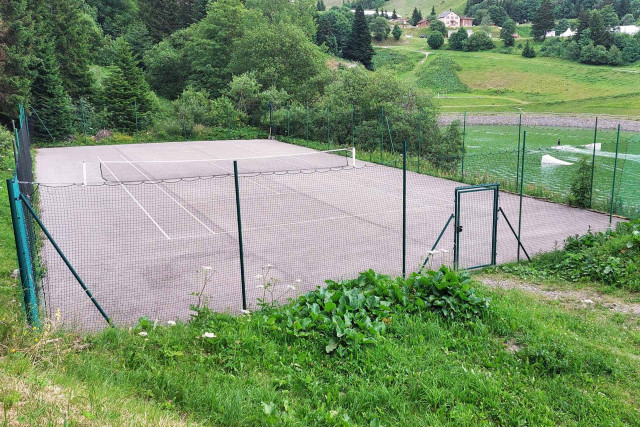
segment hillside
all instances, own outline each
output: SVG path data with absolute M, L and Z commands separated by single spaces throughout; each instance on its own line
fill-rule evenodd
M 440 13 L 446 10 L 451 10 L 460 14 L 464 12 L 466 1 L 462 0 L 390 0 L 385 3 L 384 9 L 391 11 L 395 9 L 397 13 L 403 16 L 409 17 L 414 8 L 416 8 L 422 11 L 424 16 L 428 15 L 430 12 L 432 7 L 435 7 L 436 12 Z M 326 7 L 339 6 L 343 4 L 343 0 L 325 0 Z

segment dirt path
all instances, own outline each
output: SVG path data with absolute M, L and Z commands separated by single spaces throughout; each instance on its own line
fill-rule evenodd
M 617 312 L 640 316 L 640 303 L 630 303 L 624 302 L 613 296 L 598 293 L 594 291 L 586 289 L 582 290 L 562 290 L 550 289 L 538 284 L 517 279 L 489 276 L 480 276 L 476 278 L 490 288 L 498 288 L 507 290 L 516 289 L 540 296 L 542 299 L 561 302 L 566 305 L 578 308 L 594 308 L 598 306 Z

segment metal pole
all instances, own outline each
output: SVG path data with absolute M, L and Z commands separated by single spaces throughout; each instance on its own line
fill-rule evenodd
M 592 159 L 592 168 L 591 172 L 590 191 L 590 207 L 593 207 L 593 201 L 594 179 L 595 164 L 596 152 L 597 135 L 598 125 L 598 117 L 596 117 L 594 132 L 593 148 Z
M 519 214 L 518 231 L 518 241 L 521 241 L 522 217 L 523 194 L 524 182 L 525 161 L 526 145 L 526 137 L 527 133 L 525 130 L 523 134 L 522 147 L 522 156 L 521 169 L 520 180 L 521 178 L 520 187 Z M 520 262 L 520 245 L 518 245 L 517 256 L 517 261 Z
M 381 111 L 380 122 L 381 130 L 380 151 L 380 163 L 383 163 L 383 155 L 384 135 L 384 107 L 381 107 Z
M 239 248 L 240 264 L 241 275 L 242 297 L 242 304 L 243 310 L 247 310 L 246 297 L 246 284 L 245 277 L 244 256 L 242 236 L 241 214 L 239 189 L 238 170 L 237 161 L 234 161 L 234 179 L 235 183 L 236 203 L 237 213 L 238 235 Z
M 81 112 L 83 128 L 83 134 L 86 138 L 87 131 L 86 133 L 86 123 L 85 116 L 84 103 L 83 99 L 80 100 Z
M 290 136 L 290 110 L 291 102 L 289 101 L 287 105 L 287 136 Z
M 521 134 L 522 113 L 521 112 L 519 116 L 518 135 L 518 144 L 517 155 L 516 176 L 516 184 L 515 188 L 516 192 L 518 191 L 519 181 L 520 156 Z
M 327 106 L 326 110 L 327 128 L 327 145 L 329 149 L 331 147 L 330 136 L 330 132 L 329 113 L 329 106 Z
M 272 138 L 273 134 L 272 112 L 272 105 L 270 101 L 268 105 L 269 109 L 269 138 Z
M 20 198 L 23 202 L 46 236 L 67 267 L 78 282 L 97 309 L 110 326 L 114 326 L 109 318 L 83 281 L 78 274 L 59 247 L 34 210 L 24 195 L 20 194 Z
M 138 140 L 138 131 L 139 133 L 138 126 L 138 119 L 137 104 L 137 100 L 134 99 L 134 113 L 135 117 L 136 133 L 136 143 Z
M 422 132 L 422 121 L 421 110 L 419 110 L 418 113 L 418 161 L 417 170 L 420 174 L 421 155 Z
M 9 197 L 9 201 L 15 240 L 16 244 L 16 249 L 25 311 L 28 324 L 38 327 L 40 326 L 37 298 L 35 290 L 34 277 L 32 269 L 31 254 L 28 248 L 28 243 L 26 230 L 24 226 L 25 222 L 24 213 L 19 202 L 19 189 L 17 181 L 12 179 L 6 180 Z
M 617 169 L 617 165 L 619 152 L 620 132 L 621 128 L 620 123 L 617 128 L 616 152 L 615 156 L 614 165 L 613 178 L 611 198 L 610 212 L 609 227 L 612 223 L 612 217 L 614 209 L 615 193 L 615 189 Z
M 403 235 L 402 246 L 402 274 L 404 279 L 406 276 L 406 226 L 407 222 L 406 220 L 407 210 L 407 182 L 406 178 L 407 172 L 407 143 L 404 139 L 403 146 L 403 226 L 402 231 Z
M 352 147 L 355 147 L 355 136 L 354 132 L 355 112 L 353 104 L 352 103 L 351 110 L 351 129 L 352 143 Z
M 464 169 L 465 149 L 466 128 L 466 110 L 464 113 L 463 121 L 463 125 L 462 146 L 462 154 L 461 173 L 461 182 L 464 182 Z
M 309 113 L 308 100 L 305 105 L 306 116 L 305 123 L 305 139 L 308 143 L 308 139 L 309 135 L 308 136 L 309 128 Z

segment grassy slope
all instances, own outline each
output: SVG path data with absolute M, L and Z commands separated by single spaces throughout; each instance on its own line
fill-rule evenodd
M 421 10 L 424 17 L 428 16 L 430 14 L 432 7 L 435 7 L 436 13 L 440 13 L 446 10 L 452 10 L 459 14 L 463 14 L 466 3 L 466 0 L 390 0 L 385 2 L 384 9 L 390 12 L 395 9 L 397 13 L 404 17 L 409 18 L 414 8 L 416 7 Z M 325 5 L 328 7 L 342 5 L 342 0 L 325 0 Z
M 425 64 L 414 61 L 414 70 L 401 72 L 399 76 L 411 84 L 416 84 L 419 71 L 437 56 L 446 56 L 456 60 L 463 69 L 459 73 L 461 81 L 472 89 L 471 93 L 447 94 L 448 98 L 438 100 L 443 111 L 515 111 L 519 108 L 532 112 L 553 112 L 640 115 L 640 64 L 629 67 L 590 66 L 560 59 L 538 57 L 529 60 L 518 54 L 503 54 L 496 52 L 475 52 L 471 53 L 442 50 L 433 52 L 423 40 L 416 37 L 421 30 L 412 29 L 405 32 L 415 36 L 410 39 L 402 39 L 402 43 L 390 42 L 385 43 L 390 49 L 415 52 L 430 51 L 430 55 Z
M 605 309 L 568 311 L 515 291 L 482 291 L 493 298 L 491 314 L 481 322 L 466 325 L 445 323 L 434 315 L 394 319 L 386 338 L 378 345 L 364 349 L 352 359 L 325 356 L 322 342 L 288 339 L 269 331 L 260 314 L 247 319 L 215 315 L 199 327 L 182 325 L 149 330 L 148 341 L 133 331 L 111 330 L 97 336 L 83 337 L 71 334 L 24 332 L 17 318 L 17 289 L 9 275 L 15 264 L 6 197 L 2 198 L 0 273 L 0 359 L 0 397 L 16 390 L 20 396 L 18 405 L 9 414 L 15 423 L 45 425 L 64 421 L 86 425 L 121 425 L 128 421 L 149 425 L 179 425 L 194 421 L 218 425 L 274 424 L 281 425 L 364 425 L 377 418 L 384 426 L 402 422 L 409 425 L 476 424 L 480 423 L 552 425 L 581 423 L 590 425 L 640 423 L 640 359 L 640 323 L 637 317 L 613 313 Z M 218 338 L 208 344 L 196 337 L 206 331 L 215 332 Z M 9 175 L 7 158 L 2 165 L 2 179 Z

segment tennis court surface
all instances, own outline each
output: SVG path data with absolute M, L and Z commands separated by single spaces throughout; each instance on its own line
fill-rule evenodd
M 402 273 L 403 185 L 402 170 L 355 160 L 350 149 L 327 153 L 271 140 L 238 141 L 190 142 L 38 149 L 36 160 L 37 184 L 34 197 L 43 222 L 102 307 L 117 325 L 133 324 L 142 316 L 163 321 L 189 318 L 190 306 L 204 300 L 215 311 L 241 312 L 242 301 L 238 223 L 233 160 L 237 158 L 239 198 L 248 309 L 255 309 L 260 298 L 284 300 L 324 284 L 324 280 L 350 278 L 369 268 L 394 276 Z M 454 209 L 454 191 L 461 183 L 407 172 L 407 271 L 418 270 Z M 525 197 L 523 202 L 522 241 L 529 254 L 551 250 L 569 236 L 608 228 L 609 216 Z M 49 317 L 59 315 L 66 328 L 101 329 L 106 323 L 48 242 L 39 249 L 44 299 Z M 482 192 L 468 196 L 461 210 L 464 226 L 460 243 L 461 266 L 483 264 L 490 255 L 491 197 Z M 497 262 L 516 260 L 517 241 L 501 216 L 497 226 Z M 452 261 L 453 232 L 450 228 L 429 260 L 432 267 Z M 519 197 L 501 192 L 499 203 L 512 223 L 518 227 Z

